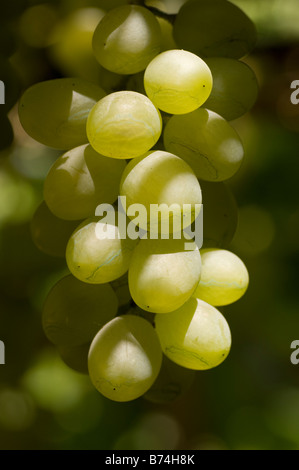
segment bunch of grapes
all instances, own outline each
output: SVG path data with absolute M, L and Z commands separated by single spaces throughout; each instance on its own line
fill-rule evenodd
M 233 303 L 243 296 L 248 286 L 248 272 L 242 260 L 228 249 L 237 225 L 237 205 L 226 182 L 240 169 L 244 155 L 242 142 L 229 121 L 239 118 L 253 107 L 258 94 L 257 80 L 252 70 L 241 59 L 255 46 L 256 30 L 250 19 L 234 4 L 226 0 L 167 0 L 140 2 L 121 1 L 109 2 L 99 0 L 99 5 L 108 9 L 93 32 L 91 49 L 103 72 L 113 76 L 113 91 L 83 77 L 58 78 L 35 84 L 24 92 L 19 104 L 19 116 L 24 129 L 37 141 L 63 152 L 49 171 L 44 184 L 44 199 L 32 219 L 32 236 L 37 246 L 48 255 L 65 257 L 69 273 L 51 289 L 44 304 L 43 325 L 46 336 L 56 347 L 61 357 L 69 367 L 89 375 L 92 383 L 101 394 L 114 401 L 130 401 L 142 396 L 154 402 L 172 401 L 191 384 L 196 372 L 214 368 L 225 360 L 231 348 L 231 332 L 226 319 L 218 308 Z M 194 226 L 204 207 L 203 246 L 182 235 L 184 229 Z M 162 210 L 155 224 L 149 213 L 152 206 L 172 210 Z M 147 209 L 136 214 L 136 206 Z

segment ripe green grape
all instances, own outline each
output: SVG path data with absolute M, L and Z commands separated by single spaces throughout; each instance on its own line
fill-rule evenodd
M 160 113 L 149 99 L 142 94 L 130 91 L 119 91 L 111 94 L 102 99 L 92 108 L 87 121 L 87 134 L 90 143 L 96 151 L 108 157 L 116 158 L 129 159 L 142 155 L 152 148 L 159 139 L 162 129 L 162 121 Z
M 144 396 L 146 400 L 156 404 L 168 404 L 174 402 L 190 389 L 195 379 L 195 371 L 182 367 L 176 364 L 163 355 L 163 360 L 160 372 L 156 380 L 150 389 Z
M 175 49 L 177 49 L 177 47 L 173 37 L 173 26 L 167 19 L 157 16 L 156 17 L 161 29 L 161 52 L 168 50 Z
M 56 283 L 47 296 L 43 307 L 42 320 L 43 328 L 46 335 L 49 340 L 58 347 L 65 348 L 72 348 L 86 344 L 91 341 L 100 329 L 117 314 L 118 304 L 117 298 L 112 288 L 109 284 L 97 285 L 90 285 L 82 282 L 75 278 L 71 275 L 67 275 Z
M 110 71 L 121 74 L 133 74 L 144 70 L 150 61 L 160 52 L 161 44 L 161 31 L 160 26 L 153 13 L 143 7 L 135 5 L 126 5 L 112 10 L 105 15 L 98 25 L 94 33 L 93 40 L 93 50 L 96 58 L 101 65 Z
M 31 221 L 31 235 L 34 243 L 38 249 L 49 256 L 58 257 L 64 257 L 67 244 L 70 237 L 76 228 L 81 222 L 81 220 L 69 221 L 63 220 L 55 216 L 49 209 L 45 201 L 42 201 L 36 210 Z
M 228 121 L 236 119 L 247 113 L 253 106 L 257 100 L 258 92 L 258 83 L 255 74 L 251 68 L 243 62 L 234 59 L 226 58 L 213 58 L 205 59 L 212 73 L 213 79 L 213 89 L 208 99 L 205 103 L 205 107 L 219 114 Z
M 91 342 L 91 341 L 86 344 L 73 347 L 61 346 L 56 347 L 61 358 L 66 365 L 77 372 L 84 374 L 88 374 L 88 354 Z
M 200 186 L 195 175 L 186 162 L 175 155 L 162 151 L 155 151 L 132 160 L 127 166 L 122 176 L 120 187 L 120 195 L 126 197 L 127 215 L 138 223 L 141 228 L 149 231 L 153 234 L 179 232 L 184 228 L 192 223 L 200 211 L 202 199 Z M 128 210 L 134 204 L 142 204 L 144 211 L 138 208 L 139 214 L 137 220 L 133 211 Z
M 203 105 L 211 93 L 213 81 L 211 72 L 208 66 L 201 58 L 190 52 L 176 49 L 163 52 L 154 58 L 147 67 L 144 76 L 144 84 L 147 95 L 158 108 L 170 114 L 185 114 L 193 111 Z
M 162 361 L 162 351 L 154 328 L 145 319 L 132 315 L 124 315 L 116 318 L 108 323 L 98 332 L 91 345 L 88 360 L 88 364 L 90 379 L 97 390 L 106 397 L 112 400 L 120 402 L 130 401 L 139 398 L 151 387 L 159 373 Z
M 256 29 L 253 23 L 245 13 L 235 5 L 228 1 L 224 0 L 189 0 L 183 5 L 178 14 L 174 23 L 174 38 L 179 48 L 185 49 L 202 57 L 229 57 L 238 59 L 244 56 L 250 52 L 256 44 L 257 36 Z
M 74 148 L 67 152 L 57 159 L 51 168 L 46 178 L 44 185 L 44 198 L 51 211 L 58 217 L 68 220 L 86 219 L 95 215 L 96 206 L 103 203 L 111 204 L 117 199 L 121 177 L 126 165 L 125 161 L 108 158 L 97 153 L 89 144 Z
M 225 306 L 237 301 L 244 295 L 248 287 L 249 277 L 246 267 L 242 260 L 235 254 L 227 250 L 212 248 L 201 250 L 202 268 L 200 281 L 194 293 L 195 297 L 204 301 L 214 306 Z
M 203 108 L 199 108 L 191 113 L 184 115 L 172 116 L 168 122 L 164 132 L 164 144 L 167 151 L 176 154 L 187 162 L 193 170 L 199 179 L 216 182 L 223 181 L 232 177 L 240 168 L 244 155 L 244 149 L 240 138 L 235 130 L 226 120 L 216 113 Z
M 142 239 L 135 249 L 132 258 L 129 269 L 129 286 L 132 298 L 137 305 L 144 310 L 155 313 L 166 313 L 174 311 L 183 305 L 191 296 L 194 292 L 200 280 L 201 266 L 201 260 L 200 253 L 196 245 L 192 243 L 192 250 L 185 250 L 185 240 L 166 239 L 158 240 Z
M 19 115 L 21 123 L 25 131 L 33 138 L 39 142 L 50 147 L 66 150 L 82 145 L 88 142 L 86 131 L 86 123 L 88 115 L 91 109 L 106 93 L 98 86 L 90 82 L 77 78 L 60 78 L 42 82 L 35 84 L 26 90 L 22 96 L 19 103 Z
M 202 190 L 203 204 L 203 248 L 212 247 L 228 247 L 236 232 L 238 223 L 238 207 L 234 196 L 229 186 L 224 182 L 214 183 L 200 180 L 200 185 Z
M 111 211 L 112 216 L 102 217 L 94 217 L 86 220 L 77 228 L 70 238 L 66 250 L 66 259 L 68 267 L 72 274 L 80 280 L 92 284 L 100 284 L 110 282 L 123 276 L 128 270 L 133 250 L 136 245 L 136 240 L 132 240 L 121 233 L 117 220 L 114 220 L 114 212 Z M 116 213 L 115 219 L 120 219 L 121 217 Z
M 230 329 L 226 320 L 222 314 L 214 307 L 199 299 L 191 298 L 180 308 L 173 312 L 163 315 L 156 315 L 155 319 L 156 329 L 163 351 L 168 358 L 180 366 L 195 370 L 205 370 L 213 368 L 222 363 L 228 355 L 231 347 L 231 336 Z

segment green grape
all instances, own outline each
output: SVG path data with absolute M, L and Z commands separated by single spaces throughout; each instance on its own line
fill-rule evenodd
M 213 368 L 222 363 L 228 355 L 231 347 L 231 336 L 230 329 L 226 320 L 222 314 L 214 307 L 199 299 L 191 298 L 180 308 L 173 312 L 163 315 L 156 315 L 155 319 L 156 329 L 164 354 L 171 360 L 180 366 L 195 370 L 205 370 Z
M 248 54 L 254 47 L 256 43 L 257 37 L 256 29 L 253 23 L 245 13 L 235 5 L 228 1 L 224 0 L 189 0 L 183 5 L 178 14 L 174 23 L 174 38 L 179 48 L 185 49 L 202 57 L 229 57 L 238 59 Z
M 210 69 L 202 59 L 191 52 L 176 49 L 163 52 L 157 56 L 150 62 L 145 71 L 144 78 L 144 84 L 147 95 L 156 106 L 163 111 L 172 114 L 185 114 L 193 111 L 203 105 L 211 93 L 213 81 Z
M 184 240 L 178 240 L 174 239 L 168 240 L 164 239 L 160 240 L 142 239 L 135 249 L 132 258 L 129 269 L 129 286 L 132 298 L 137 305 L 142 309 L 149 312 L 165 314 L 174 311 L 183 305 L 191 296 L 194 292 L 200 280 L 201 266 L 201 260 L 200 253 L 197 246 L 192 243 L 189 250 L 186 249 Z
M 58 347 L 67 348 L 72 348 L 86 344 L 91 341 L 100 329 L 108 322 L 115 317 L 118 307 L 118 303 L 117 298 L 112 288 L 109 284 L 97 285 L 89 285 L 78 280 L 71 275 L 67 275 L 56 283 L 47 296 L 43 307 L 42 320 L 43 329 L 48 339 Z
M 132 74 L 137 73 L 145 69 L 149 62 L 160 52 L 161 46 L 161 32 L 159 23 L 153 13 L 143 7 L 135 5 L 126 5 L 112 10 L 106 14 L 97 27 L 94 33 L 92 45 L 95 56 L 99 63 L 107 69 L 115 73 L 124 74 Z
M 152 148 L 159 139 L 162 129 L 162 120 L 159 112 L 148 98 L 142 94 L 130 91 L 119 91 L 111 94 L 102 99 L 92 108 L 87 121 L 87 134 L 90 143 L 96 151 L 108 157 L 116 158 L 129 159 L 142 155 Z
M 6 114 L 5 111 L 1 111 L 0 114 L 0 151 L 1 151 L 7 148 L 13 143 L 14 135 L 13 129 L 11 123 Z
M 257 79 L 252 69 L 245 63 L 234 59 L 226 58 L 207 58 L 206 62 L 210 69 L 213 77 L 213 88 L 211 94 L 205 103 L 205 107 L 219 114 L 227 120 L 233 120 L 238 118 L 245 114 L 252 108 L 256 101 L 258 94 L 258 84 Z
M 160 26 L 161 32 L 161 52 L 168 50 L 177 49 L 177 47 L 173 37 L 173 25 L 167 19 L 157 16 L 156 17 L 156 18 Z
M 120 187 L 120 195 L 126 197 L 127 215 L 138 223 L 142 229 L 150 231 L 153 236 L 157 233 L 166 233 L 179 232 L 184 228 L 192 223 L 200 211 L 202 199 L 200 186 L 196 177 L 190 167 L 181 159 L 175 155 L 162 151 L 155 151 L 132 160 L 127 166 L 122 176 Z M 134 217 L 133 204 L 137 204 L 138 217 Z M 138 206 L 142 205 L 143 210 Z
M 92 284 L 100 284 L 110 282 L 123 276 L 128 270 L 133 250 L 137 242 L 129 238 L 122 234 L 117 220 L 113 220 L 115 214 L 112 212 L 106 217 L 94 217 L 86 220 L 78 227 L 70 238 L 67 246 L 66 255 L 66 259 L 68 267 L 72 274 L 80 280 Z M 116 214 L 116 219 L 120 219 L 121 215 Z
M 81 222 L 80 220 L 74 221 L 67 221 L 56 217 L 49 209 L 44 200 L 42 201 L 36 210 L 31 221 L 31 233 L 32 239 L 37 248 L 44 253 L 50 256 L 64 258 L 67 244 L 70 237 L 76 228 Z
M 122 173 L 126 166 L 126 162 L 122 160 L 118 160 L 105 157 L 97 153 L 91 146 L 87 144 L 73 149 L 67 152 L 57 159 L 51 168 L 46 178 L 44 186 L 44 198 L 49 208 L 56 216 L 66 220 L 86 219 L 95 215 L 95 210 L 98 205 L 103 203 L 112 204 L 117 198 Z
M 59 346 L 57 348 L 59 354 L 64 363 L 70 368 L 80 373 L 88 375 L 88 354 L 90 347 L 91 341 L 86 344 L 73 347 Z
M 79 78 L 60 78 L 37 83 L 26 90 L 20 100 L 19 105 L 19 117 L 24 130 L 33 138 L 39 142 L 47 146 L 64 150 L 70 149 L 84 144 L 88 142 L 86 131 L 86 123 L 89 112 L 96 103 L 107 94 L 101 88 L 94 84 Z
M 228 247 L 236 232 L 238 223 L 238 207 L 234 196 L 229 186 L 225 182 L 215 183 L 200 180 L 200 185 L 202 190 L 203 202 L 203 247 Z
M 249 277 L 246 267 L 239 257 L 230 251 L 214 248 L 210 248 L 201 250 L 202 268 L 200 281 L 194 293 L 195 297 L 204 301 L 214 306 L 224 306 L 235 302 L 241 298 L 245 293 L 248 287 Z
M 239 169 L 243 160 L 244 152 L 243 146 L 239 136 L 233 127 L 223 118 L 219 115 L 207 109 L 201 108 L 185 115 L 172 116 L 167 123 L 164 133 L 164 144 L 167 151 L 176 154 L 187 162 L 193 170 L 199 179 L 217 182 L 231 178 Z
M 174 402 L 190 389 L 195 379 L 195 371 L 182 367 L 176 364 L 163 355 L 163 360 L 160 372 L 156 380 L 148 392 L 145 393 L 144 397 L 146 400 L 156 404 L 168 404 Z
M 118 299 L 118 303 L 120 307 L 128 305 L 131 301 L 131 296 L 128 284 L 128 274 L 127 271 L 124 275 L 110 283 Z
M 102 328 L 93 340 L 89 353 L 88 364 L 90 379 L 97 390 L 106 397 L 114 401 L 123 402 L 131 401 L 140 397 L 151 387 L 159 373 L 162 361 L 162 351 L 154 328 L 145 319 L 132 315 L 127 315 L 118 317 L 111 321 Z

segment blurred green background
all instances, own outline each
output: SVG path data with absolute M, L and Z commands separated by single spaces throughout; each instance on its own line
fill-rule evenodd
M 6 365 L 0 365 L 0 449 L 155 449 L 243 450 L 250 449 L 273 450 L 299 450 L 299 367 L 290 363 L 291 342 L 299 338 L 298 272 L 299 252 L 299 107 L 290 103 L 291 81 L 299 79 L 299 13 L 297 0 L 234 0 L 255 21 L 260 37 L 255 51 L 244 60 L 255 70 L 260 86 L 259 98 L 252 112 L 233 123 L 243 140 L 246 151 L 246 159 L 239 173 L 229 181 L 239 207 L 239 227 L 230 248 L 243 259 L 250 273 L 250 287 L 246 295 L 237 303 L 222 309 L 231 327 L 233 344 L 229 357 L 220 367 L 197 374 L 195 384 L 178 401 L 170 405 L 154 405 L 142 398 L 131 403 L 121 404 L 108 401 L 93 389 L 87 377 L 73 372 L 64 365 L 44 335 L 41 325 L 41 308 L 48 289 L 65 273 L 65 262 L 39 253 L 30 238 L 30 220 L 42 197 L 42 184 L 49 168 L 60 153 L 38 144 L 26 136 L 18 123 L 16 105 L 8 112 L 15 134 L 13 144 L 0 152 L 0 338 L 6 346 Z M 39 81 L 66 75 L 72 70 L 80 69 L 80 64 L 68 64 L 53 51 L 54 38 L 67 28 L 73 9 L 81 7 L 97 7 L 97 1 L 71 0 L 44 2 L 32 0 L 1 2 L 0 39 L 0 55 L 7 56 L 14 73 L 7 87 L 12 94 L 19 94 L 30 85 Z M 92 28 L 101 14 L 95 10 L 85 15 L 85 28 Z M 81 74 L 94 74 L 94 63 L 88 60 L 81 70 Z M 5 122 L 0 129 L 1 142 L 10 137 Z M 107 88 L 118 82 L 118 77 L 107 76 Z

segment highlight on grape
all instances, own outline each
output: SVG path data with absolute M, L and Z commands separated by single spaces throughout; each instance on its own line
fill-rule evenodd
M 0 365 L 4 365 L 5 363 L 5 346 L 4 342 L 0 340 Z
M 191 204 L 183 204 L 182 208 L 177 202 L 167 206 L 167 203 L 149 205 L 149 214 L 146 206 L 139 203 L 132 204 L 127 207 L 127 200 L 126 196 L 118 196 L 117 211 L 114 206 L 110 204 L 101 204 L 96 208 L 95 215 L 99 220 L 95 226 L 95 232 L 98 240 L 111 239 L 118 238 L 122 240 L 128 238 L 132 240 L 143 239 L 157 239 L 160 237 L 167 240 L 172 239 L 186 239 L 185 249 L 190 251 L 190 241 L 194 241 L 198 248 L 201 248 L 203 244 L 203 204 L 196 204 L 193 209 Z M 144 220 L 150 220 L 146 230 L 140 226 Z M 192 225 L 192 213 L 194 210 L 198 215 Z M 116 222 L 116 217 L 118 220 L 118 230 L 115 230 Z M 181 217 L 174 217 L 177 213 L 181 214 Z M 132 219 L 128 223 L 127 216 Z

